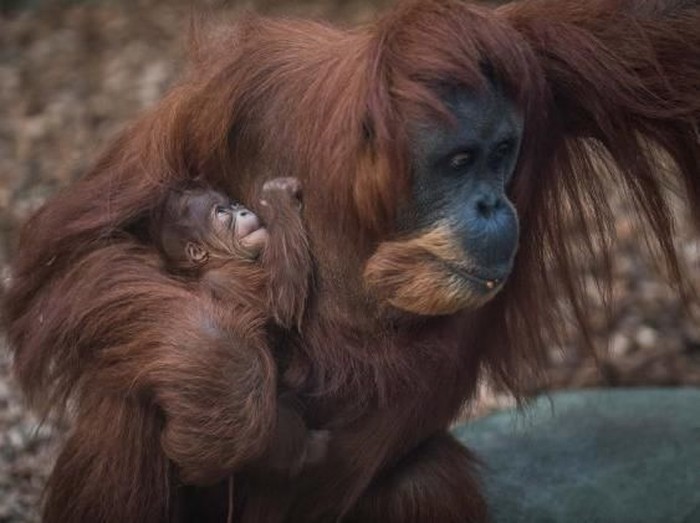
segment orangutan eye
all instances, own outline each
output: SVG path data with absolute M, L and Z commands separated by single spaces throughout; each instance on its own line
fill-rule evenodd
M 499 143 L 496 148 L 493 154 L 494 159 L 501 160 L 509 156 L 513 149 L 515 145 L 514 140 L 510 139 L 506 139 Z
M 455 171 L 462 171 L 470 166 L 474 163 L 476 154 L 472 151 L 463 151 L 453 155 L 449 161 L 450 168 Z
M 214 207 L 214 215 L 216 219 L 220 221 L 225 223 L 229 223 L 232 219 L 233 215 L 230 208 L 224 206 L 218 205 Z

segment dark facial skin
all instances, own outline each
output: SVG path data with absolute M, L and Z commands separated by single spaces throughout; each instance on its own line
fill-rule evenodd
M 511 272 L 518 242 L 518 221 L 515 210 L 505 192 L 515 170 L 522 137 L 523 121 L 517 110 L 497 88 L 484 93 L 457 91 L 447 93 L 447 103 L 456 121 L 454 127 L 445 122 L 412 130 L 415 207 L 401 214 L 401 226 L 406 230 L 424 230 L 438 223 L 444 224 L 460 245 L 468 261 L 463 267 L 451 267 L 464 279 L 471 282 L 476 290 L 490 291 L 506 279 Z

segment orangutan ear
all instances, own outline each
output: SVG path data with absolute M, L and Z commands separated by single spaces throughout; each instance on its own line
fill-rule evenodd
M 200 264 L 204 263 L 208 260 L 209 256 L 209 252 L 201 246 L 197 244 L 192 242 L 188 242 L 186 246 L 186 255 L 190 261 L 196 264 Z

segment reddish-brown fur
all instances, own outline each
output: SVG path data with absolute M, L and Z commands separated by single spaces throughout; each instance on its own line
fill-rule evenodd
M 212 370 L 236 365 L 215 346 L 194 361 L 176 348 L 207 320 L 176 312 L 186 293 L 165 276 L 139 243 L 150 212 L 163 193 L 195 172 L 236 199 L 249 201 L 264 172 L 282 172 L 300 178 L 307 189 L 304 212 L 315 262 L 315 280 L 299 339 L 288 339 L 284 382 L 303 399 L 310 426 L 333 430 L 328 465 L 279 488 L 237 474 L 236 510 L 242 521 L 344 521 L 396 523 L 484 521 L 486 512 L 473 478 L 471 457 L 444 432 L 485 371 L 516 393 L 542 360 L 542 349 L 565 319 L 555 299 L 563 289 L 580 324 L 585 329 L 586 296 L 576 268 L 581 249 L 566 241 L 567 224 L 579 224 L 589 241 L 582 250 L 606 256 L 612 220 L 605 189 L 608 178 L 624 186 L 659 245 L 676 281 L 682 277 L 672 245 L 673 223 L 663 190 L 667 180 L 677 177 L 697 211 L 700 200 L 700 30 L 700 6 L 688 0 L 529 0 L 494 10 L 450 0 L 427 0 L 400 6 L 376 24 L 347 33 L 318 23 L 248 18 L 196 48 L 192 74 L 154 110 L 121 135 L 85 178 L 49 202 L 26 226 L 5 308 L 18 378 L 36 406 L 55 410 L 72 397 L 96 397 L 87 420 L 64 450 L 51 484 L 52 494 L 47 521 L 81 521 L 73 507 L 94 506 L 89 521 L 156 521 L 164 519 L 166 499 L 184 519 L 205 520 L 204 506 L 228 506 L 225 489 L 205 492 L 169 488 L 168 463 L 140 457 L 158 442 L 146 436 L 163 425 L 155 410 L 137 410 L 130 433 L 111 431 L 113 420 L 132 406 L 121 399 L 141 390 L 144 364 L 158 376 L 179 381 L 207 408 L 181 426 L 215 442 L 227 428 L 207 416 L 240 400 L 236 383 L 230 384 L 232 398 L 211 394 L 223 378 Z M 403 253 L 392 232 L 396 208 L 411 204 L 407 123 L 448 116 L 435 86 L 444 82 L 482 89 L 481 58 L 487 58 L 496 78 L 523 113 L 526 134 L 510 195 L 521 219 L 521 239 L 514 272 L 498 296 L 480 308 L 434 317 L 388 308 L 386 290 L 364 280 L 365 267 L 382 267 L 383 255 L 402 260 L 422 281 L 397 281 L 396 293 L 415 283 L 427 292 L 440 292 L 445 274 Z M 159 352 L 132 349 L 162 344 L 169 338 L 175 347 Z M 114 368 L 99 363 L 114 352 Z M 180 388 L 168 397 L 179 408 Z M 438 295 L 425 308 L 446 300 Z
M 222 358 L 228 358 L 237 364 L 211 368 L 210 389 L 206 393 L 199 383 L 189 391 L 179 395 L 170 389 L 185 388 L 188 381 L 183 374 L 178 383 L 169 376 L 149 384 L 149 391 L 165 417 L 161 443 L 165 453 L 177 466 L 179 479 L 191 484 L 212 484 L 236 470 L 244 469 L 268 476 L 272 482 L 275 476 L 292 476 L 298 473 L 310 458 L 315 459 L 324 444 L 325 436 L 308 432 L 292 395 L 285 392 L 277 402 L 278 386 L 274 341 L 271 320 L 281 327 L 300 326 L 308 293 L 311 263 L 307 239 L 299 213 L 299 201 L 293 193 L 295 181 L 279 177 L 265 184 L 262 191 L 264 202 L 260 209 L 268 231 L 268 238 L 260 260 L 252 259 L 242 248 L 235 236 L 216 240 L 211 217 L 215 203 L 221 203 L 213 190 L 199 187 L 170 192 L 165 203 L 167 210 L 182 204 L 191 206 L 185 214 L 156 213 L 150 231 L 153 241 L 163 248 L 162 236 L 166 228 L 171 234 L 190 234 L 179 241 L 181 248 L 189 241 L 200 241 L 210 256 L 206 261 L 181 267 L 178 272 L 190 292 L 184 312 L 193 317 L 190 336 L 183 341 L 181 351 L 199 353 L 189 356 L 205 362 L 199 371 L 183 364 L 180 372 L 206 373 L 206 363 L 215 361 L 208 355 L 223 346 Z M 207 196 L 204 215 L 192 214 L 194 191 Z M 201 404 L 201 400 L 218 396 L 224 397 L 221 410 Z M 141 371 L 143 382 L 161 369 L 146 366 Z M 181 254 L 161 249 L 168 263 L 174 254 L 181 261 Z M 223 433 L 210 427 L 211 423 L 229 428 Z M 236 398 L 230 397 L 229 387 L 236 391 Z M 197 238 L 190 236 L 197 230 Z
M 50 336 L 54 344 L 70 344 L 73 354 L 87 369 L 75 366 L 71 384 L 73 427 L 52 474 L 45 506 L 45 521 L 128 521 L 162 521 L 169 510 L 169 489 L 180 483 L 205 485 L 216 484 L 234 471 L 275 482 L 295 475 L 304 464 L 305 455 L 316 440 L 307 430 L 293 397 L 279 391 L 270 319 L 291 327 L 302 321 L 311 268 L 307 241 L 295 199 L 274 188 L 262 191 L 267 204 L 261 208 L 270 237 L 259 261 L 234 255 L 200 268 L 197 278 L 169 276 L 160 255 L 152 248 L 118 240 L 94 252 L 73 269 L 83 283 L 71 291 L 77 301 L 94 305 L 67 315 L 42 304 L 41 328 L 32 333 L 38 337 Z M 103 475 L 109 475 L 111 486 L 105 492 Z M 68 477 L 81 478 L 78 486 L 64 480 Z M 158 225 L 149 232 L 159 234 Z

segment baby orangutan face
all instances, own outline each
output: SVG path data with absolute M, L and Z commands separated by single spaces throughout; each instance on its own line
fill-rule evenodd
M 203 196 L 205 207 L 208 203 L 212 239 L 218 238 L 224 245 L 228 244 L 231 248 L 236 248 L 253 258 L 258 256 L 268 239 L 268 234 L 257 215 L 242 205 L 228 200 L 218 193 L 211 193 Z
M 160 226 L 160 241 L 162 249 L 170 262 L 183 269 L 196 269 L 217 259 L 226 260 L 233 258 L 254 259 L 258 257 L 268 241 L 268 232 L 257 215 L 245 207 L 232 201 L 221 193 L 208 189 L 193 189 L 172 193 L 166 200 Z

